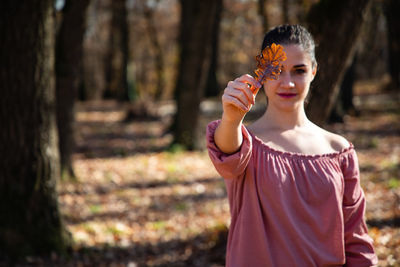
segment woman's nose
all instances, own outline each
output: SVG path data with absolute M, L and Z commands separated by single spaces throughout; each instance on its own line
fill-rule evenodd
M 288 89 L 290 89 L 294 87 L 295 86 L 291 76 L 290 73 L 284 72 L 282 72 L 279 77 L 280 83 L 281 83 L 281 87 Z

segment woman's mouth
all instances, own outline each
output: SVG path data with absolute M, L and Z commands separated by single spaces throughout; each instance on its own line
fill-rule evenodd
M 285 98 L 291 98 L 296 96 L 296 94 L 294 93 L 278 93 L 279 96 Z

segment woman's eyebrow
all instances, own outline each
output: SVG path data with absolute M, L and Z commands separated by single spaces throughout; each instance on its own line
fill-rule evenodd
M 298 68 L 305 67 L 308 65 L 302 64 L 297 64 L 299 65 L 294 65 L 293 68 Z

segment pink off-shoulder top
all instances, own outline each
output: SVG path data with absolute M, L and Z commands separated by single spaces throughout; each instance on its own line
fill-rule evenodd
M 278 151 L 268 146 L 247 130 L 245 126 L 242 126 L 243 142 L 239 151 L 233 154 L 223 154 L 214 143 L 214 133 L 220 121 L 213 121 L 207 127 L 207 146 L 210 157 L 216 169 L 225 180 L 230 207 L 231 217 L 226 256 L 226 267 L 289 267 L 298 266 L 303 267 L 319 266 L 372 266 L 377 264 L 377 258 L 374 252 L 372 239 L 368 235 L 366 224 L 363 218 L 365 210 L 365 199 L 360 183 L 357 155 L 352 145 L 340 152 L 320 155 L 307 155 L 296 153 Z

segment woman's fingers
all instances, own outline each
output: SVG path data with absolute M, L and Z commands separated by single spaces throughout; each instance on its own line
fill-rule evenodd
M 228 84 L 227 88 L 231 88 L 236 89 L 241 91 L 246 98 L 249 103 L 254 104 L 254 96 L 250 88 L 252 84 L 241 81 L 240 82 L 239 78 L 234 81 L 230 81 Z
M 248 103 L 254 104 L 254 98 L 253 94 L 250 89 L 249 84 L 240 81 L 236 81 L 236 80 L 232 82 L 230 82 L 228 83 L 228 87 L 230 87 L 240 91 L 246 98 Z
M 240 101 L 243 105 L 247 107 L 252 104 L 251 102 L 253 101 L 249 100 L 245 93 L 240 89 L 231 87 L 227 87 L 224 93 L 225 94 L 235 98 Z
M 224 105 L 232 105 L 238 108 L 246 114 L 250 109 L 254 103 L 255 99 L 255 95 L 250 88 L 256 84 L 256 80 L 250 75 L 246 74 L 238 78 L 233 81 L 230 81 L 225 89 L 222 99 Z
M 246 106 L 240 101 L 237 98 L 230 95 L 228 95 L 224 94 L 222 98 L 222 99 L 225 104 L 229 104 L 234 106 L 238 108 L 244 112 L 248 112 L 249 110 L 250 109 Z
M 252 87 L 256 87 L 257 83 L 256 79 L 250 75 L 248 74 L 244 74 L 246 75 L 243 75 L 236 79 L 235 81 L 237 81 L 249 84 L 251 88 Z

